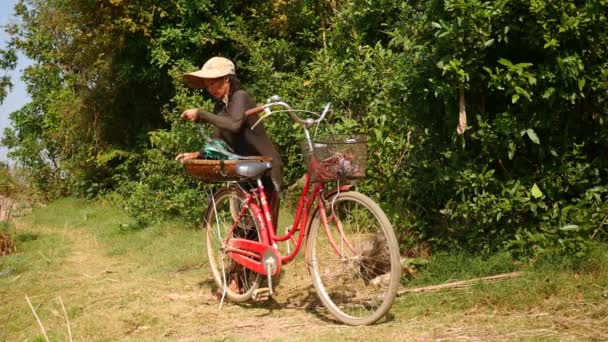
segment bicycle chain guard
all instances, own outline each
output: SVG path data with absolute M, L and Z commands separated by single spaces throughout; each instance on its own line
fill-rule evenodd
M 226 246 L 227 256 L 239 264 L 257 273 L 264 275 L 269 275 L 266 269 L 265 261 L 271 259 L 274 263 L 274 267 L 269 276 L 275 276 L 280 273 L 281 261 L 281 257 L 279 251 L 273 247 L 259 242 L 245 239 L 233 238 L 228 241 Z

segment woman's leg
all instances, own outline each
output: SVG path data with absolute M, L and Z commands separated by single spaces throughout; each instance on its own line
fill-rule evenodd
M 274 184 L 275 182 L 269 177 L 265 177 L 262 179 L 264 186 L 266 195 L 268 202 L 269 208 L 271 212 L 273 225 L 275 226 L 275 231 L 277 230 L 278 218 L 280 203 L 280 194 L 277 190 Z
M 269 204 L 269 209 L 271 210 L 273 223 L 275 227 L 275 232 L 278 231 L 278 220 L 280 204 L 280 192 L 282 184 L 282 164 L 280 160 L 273 160 L 273 165 L 270 174 L 270 176 L 266 176 L 263 178 L 263 182 L 268 200 Z

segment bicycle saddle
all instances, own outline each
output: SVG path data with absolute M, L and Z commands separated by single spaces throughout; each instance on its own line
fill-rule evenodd
M 263 174 L 264 172 L 272 167 L 272 163 L 270 161 L 260 162 L 256 162 L 252 161 L 250 162 L 244 161 L 235 166 L 235 172 L 240 176 L 246 178 L 257 178 Z

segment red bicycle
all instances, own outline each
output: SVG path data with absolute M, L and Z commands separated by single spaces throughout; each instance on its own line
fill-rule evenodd
M 332 315 L 343 323 L 351 325 L 366 325 L 374 323 L 388 311 L 394 302 L 400 279 L 400 261 L 398 244 L 392 226 L 384 212 L 372 199 L 354 190 L 353 185 L 340 182 L 364 176 L 367 142 L 363 136 L 333 137 L 326 140 L 311 138 L 309 128 L 320 123 L 331 109 L 328 103 L 316 119 L 301 119 L 295 112 L 311 112 L 294 110 L 277 96 L 273 96 L 267 104 L 248 110 L 245 115 L 255 115 L 264 112 L 255 125 L 275 113 L 286 112 L 305 130 L 306 159 L 308 167 L 293 223 L 282 236 L 278 234 L 271 214 L 261 178 L 272 166 L 270 158 L 259 157 L 252 159 L 224 161 L 190 160 L 184 162 L 187 171 L 195 177 L 213 181 L 230 181 L 229 185 L 216 192 L 212 197 L 205 217 L 207 251 L 214 280 L 226 297 L 235 302 L 268 298 L 273 292 L 273 277 L 279 275 L 281 267 L 294 260 L 306 240 L 305 262 L 317 294 L 323 304 Z M 278 247 L 280 243 L 294 244 L 294 248 L 281 253 Z M 259 288 L 264 275 L 267 280 L 267 287 Z

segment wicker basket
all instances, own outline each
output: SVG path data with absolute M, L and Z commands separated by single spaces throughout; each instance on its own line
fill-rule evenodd
M 366 166 L 367 140 L 367 135 L 338 135 L 313 139 L 313 150 L 311 155 L 309 145 L 305 141 L 302 146 L 309 171 L 314 181 L 327 182 L 339 180 L 343 180 L 364 178 Z
M 211 160 L 195 159 L 183 161 L 183 165 L 187 173 L 196 178 L 199 179 L 210 182 L 240 181 L 248 179 L 237 174 L 236 173 L 236 167 L 239 163 L 248 162 L 267 162 L 272 161 L 272 157 L 261 157 L 263 156 L 253 158 L 241 160 Z

